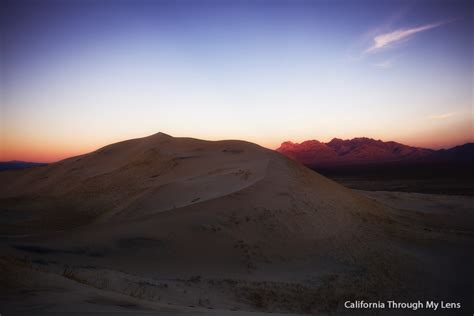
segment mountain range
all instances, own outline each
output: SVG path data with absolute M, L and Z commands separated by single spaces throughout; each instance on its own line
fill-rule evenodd
M 386 142 L 364 137 L 347 140 L 336 138 L 326 143 L 315 140 L 310 140 L 299 143 L 294 143 L 290 141 L 283 142 L 277 151 L 305 165 L 312 167 L 331 167 L 357 165 L 362 165 L 396 163 L 425 163 L 474 162 L 474 143 L 468 143 L 448 149 L 435 150 L 410 146 L 391 141 Z

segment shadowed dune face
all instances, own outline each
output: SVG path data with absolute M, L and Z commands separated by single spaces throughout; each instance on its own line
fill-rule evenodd
M 173 280 L 180 289 L 183 282 L 193 294 L 175 304 L 184 304 L 204 295 L 202 281 L 181 281 L 196 275 L 206 284 L 205 288 L 216 295 L 225 295 L 212 305 L 227 309 L 236 301 L 247 310 L 313 312 L 333 309 L 346 298 L 374 298 L 404 294 L 399 282 L 405 277 L 404 286 L 415 286 L 422 258 L 405 248 L 404 244 L 424 245 L 438 236 L 406 223 L 390 209 L 329 180 L 276 152 L 243 141 L 226 141 L 210 142 L 187 138 L 175 138 L 160 133 L 151 136 L 110 145 L 91 153 L 39 168 L 2 172 L 0 196 L 0 211 L 10 219 L 0 221 L 3 237 L 1 245 L 11 258 L 31 257 L 32 262 L 37 262 L 41 271 L 56 273 L 81 284 L 127 295 L 132 283 L 146 299 L 155 300 L 165 297 L 172 302 L 175 298 L 160 279 Z M 222 294 L 222 287 L 229 282 L 232 286 Z M 297 282 L 298 286 L 290 288 L 287 282 Z M 262 280 L 273 282 L 270 289 Z M 12 268 L 0 262 L 6 271 Z
M 77 239 L 93 238 L 96 248 L 116 252 L 117 241 L 126 238 L 153 238 L 182 251 L 173 255 L 196 262 L 203 259 L 200 253 L 214 258 L 217 264 L 222 258 L 239 261 L 245 252 L 255 252 L 254 258 L 246 260 L 245 266 L 253 267 L 253 259 L 268 261 L 270 257 L 306 256 L 308 249 L 317 246 L 320 252 L 337 250 L 342 257 L 352 261 L 348 244 L 354 238 L 365 238 L 360 226 L 372 222 L 385 225 L 391 220 L 382 207 L 293 162 L 276 153 L 253 144 L 239 141 L 209 142 L 184 138 L 173 138 L 161 133 L 149 137 L 113 144 L 86 155 L 72 158 L 39 169 L 7 172 L 1 175 L 11 184 L 0 193 L 2 208 L 23 216 L 13 223 L 3 223 L 3 231 L 12 234 L 37 233 L 78 228 Z M 72 248 L 82 247 L 80 242 Z

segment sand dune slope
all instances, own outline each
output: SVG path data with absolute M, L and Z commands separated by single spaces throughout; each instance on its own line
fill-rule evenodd
M 318 203 L 322 213 L 329 211 L 330 216 L 341 220 L 347 215 L 364 209 L 364 213 L 384 217 L 383 211 L 365 208 L 367 201 L 330 181 L 291 162 L 276 153 L 253 144 L 240 141 L 229 141 L 209 142 L 187 138 L 174 138 L 165 134 L 159 133 L 149 137 L 121 142 L 107 146 L 89 154 L 71 158 L 44 167 L 0 173 L 0 181 L 5 184 L 0 191 L 1 202 L 30 219 L 24 222 L 29 232 L 35 229 L 69 228 L 95 222 L 116 221 L 138 218 L 223 198 L 229 198 L 246 190 L 257 195 L 241 199 L 253 204 L 276 207 L 283 202 L 282 208 L 291 206 L 287 202 L 296 198 L 289 193 L 306 194 L 300 203 Z M 262 192 L 254 192 L 256 187 L 261 187 Z

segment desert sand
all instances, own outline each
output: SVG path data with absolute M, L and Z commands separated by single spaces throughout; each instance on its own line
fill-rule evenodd
M 67 159 L 47 166 L 0 172 L 0 251 L 0 303 L 2 315 L 38 315 L 56 312 L 112 312 L 154 313 L 164 315 L 255 315 L 262 313 L 337 315 L 353 315 L 354 311 L 344 309 L 343 301 L 361 299 L 368 301 L 442 299 L 462 303 L 462 311 L 472 313 L 474 287 L 472 267 L 474 263 L 474 226 L 471 197 L 443 197 L 394 193 L 395 199 L 383 192 L 352 191 L 273 151 L 242 141 L 205 141 L 189 138 L 176 138 L 159 133 L 148 137 L 113 144 L 88 154 Z M 368 311 L 367 315 L 378 314 L 396 315 L 398 311 Z

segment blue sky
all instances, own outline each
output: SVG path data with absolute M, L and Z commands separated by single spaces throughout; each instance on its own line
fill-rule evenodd
M 470 1 L 117 1 L 87 1 L 2 1 L 1 32 L 2 38 L 1 61 L 1 160 L 18 159 L 53 160 L 89 151 L 114 141 L 151 134 L 160 131 L 174 135 L 210 139 L 245 139 L 272 148 L 285 140 L 302 141 L 308 139 L 327 141 L 334 137 L 347 138 L 365 136 L 435 148 L 446 147 L 473 140 L 472 92 L 473 88 L 473 7 Z

